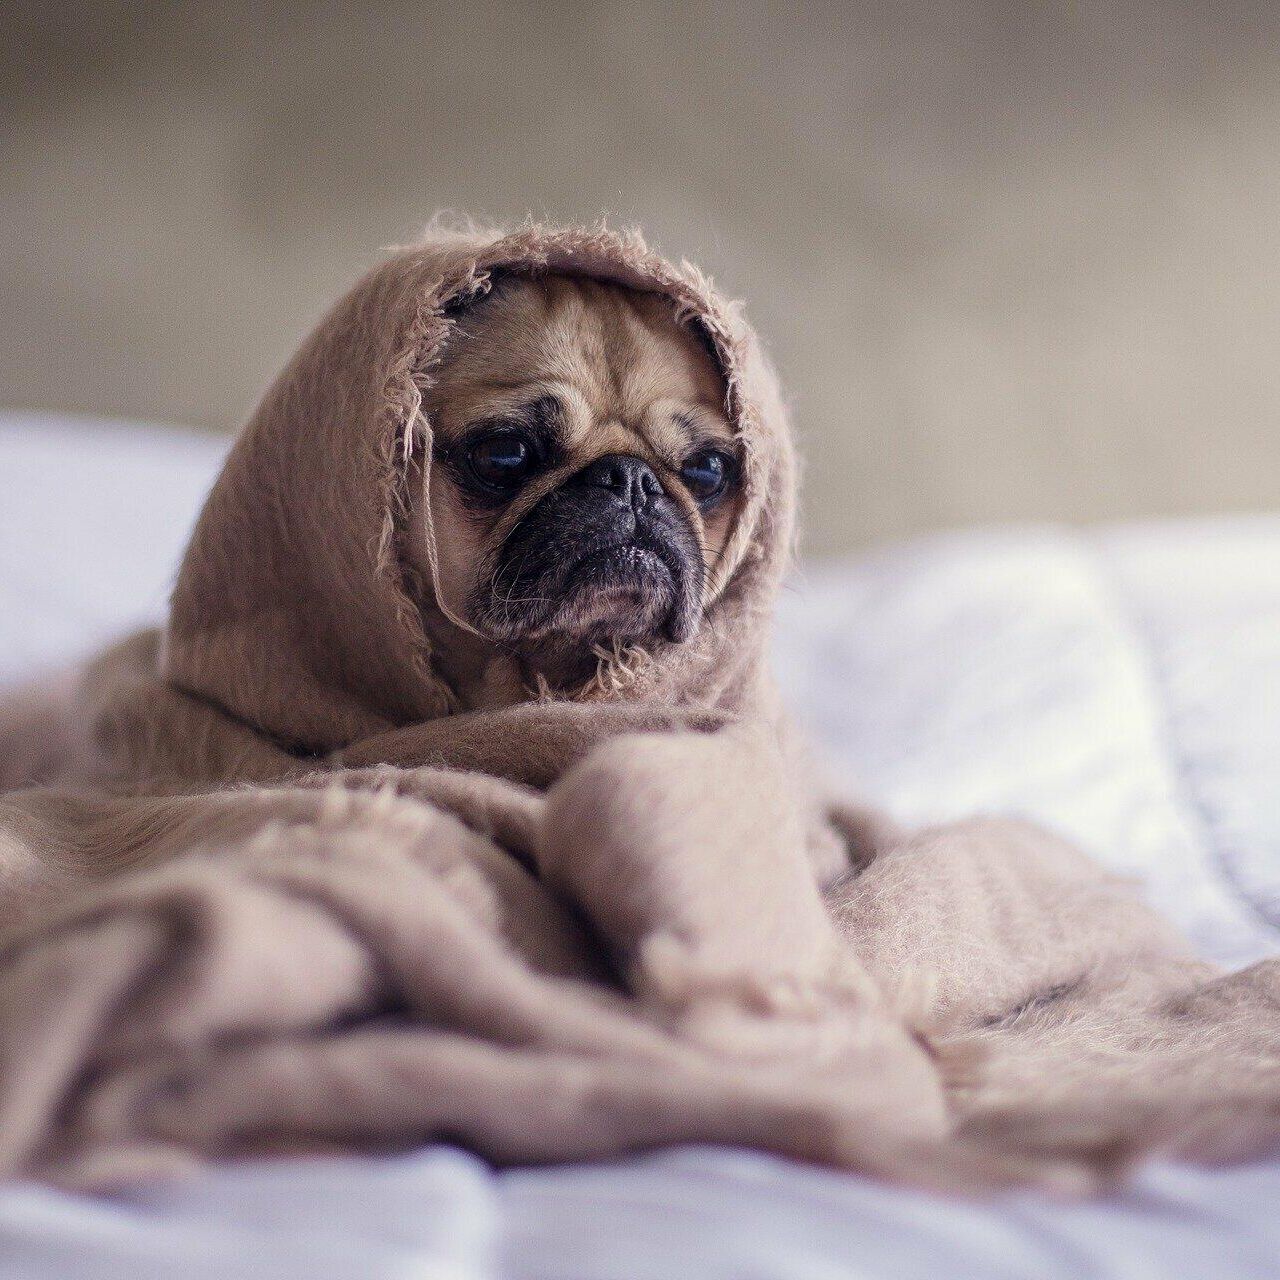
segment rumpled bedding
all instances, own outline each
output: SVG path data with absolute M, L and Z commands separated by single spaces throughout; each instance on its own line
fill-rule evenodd
M 1138 876 L 1148 896 L 1210 956 L 1233 966 L 1277 953 L 1273 907 L 1280 863 L 1280 815 L 1271 783 L 1280 721 L 1280 521 L 1262 519 L 1156 526 L 1083 537 L 1050 530 L 936 539 L 808 573 L 783 599 L 775 665 L 790 699 L 844 770 L 856 767 L 905 822 L 1012 809 L 1066 832 L 1111 869 Z M 820 1268 L 871 1275 L 937 1275 L 940 1257 L 955 1276 L 1131 1274 L 1135 1267 L 1230 1278 L 1275 1273 L 1280 1247 L 1268 1224 L 1280 1185 L 1274 1164 L 1213 1173 L 1157 1167 L 1122 1198 L 1078 1207 L 1022 1202 L 987 1208 L 947 1203 L 742 1153 L 692 1151 L 605 1167 L 492 1175 L 479 1163 L 455 1154 L 237 1169 L 111 1204 L 20 1188 L 0 1195 L 0 1275 L 254 1275 L 269 1258 L 273 1274 L 509 1276 L 737 1276 L 748 1258 L 760 1276 L 799 1277 Z M 45 422 L 0 429 L 15 501 L 0 511 L 0 553 L 19 553 L 24 609 L 0 609 L 0 671 L 14 678 L 155 614 L 187 514 L 213 468 L 202 443 L 122 434 L 120 451 L 75 463 L 83 436 Z M 134 511 L 130 486 L 164 457 L 173 510 Z M 58 526 L 60 541 L 38 546 L 23 536 L 37 510 Z M 113 552 L 130 530 L 139 536 L 126 568 Z M 841 677 L 846 671 L 875 672 L 856 695 Z M 60 488 L 41 487 L 61 457 Z M 87 538 L 75 507 L 99 535 Z
M 775 666 L 790 703 L 801 708 L 833 776 L 857 776 L 905 823 L 932 823 L 975 812 L 1021 813 L 1069 837 L 1105 867 L 1142 885 L 1146 899 L 1193 940 L 1200 952 L 1232 968 L 1275 954 L 1280 936 L 1280 789 L 1275 786 L 1280 715 L 1280 516 L 1239 517 L 1142 523 L 1089 532 L 1034 527 L 944 535 L 806 569 L 783 601 Z
M 513 230 L 433 227 L 377 264 L 334 305 L 261 398 L 209 495 L 185 553 L 163 629 L 130 637 L 66 680 L 0 704 L 0 1176 L 36 1175 L 69 1186 L 117 1188 L 207 1159 L 296 1152 L 400 1150 L 427 1137 L 450 1137 L 503 1166 L 602 1157 L 689 1141 L 724 1142 L 919 1185 L 974 1190 L 1013 1183 L 1086 1190 L 1157 1150 L 1212 1162 L 1240 1159 L 1280 1141 L 1280 960 L 1224 971 L 1072 843 L 1032 823 L 982 817 L 911 832 L 818 786 L 769 673 L 767 644 L 796 529 L 794 445 L 784 399 L 756 333 L 695 266 L 664 261 L 636 231 L 526 224 Z M 460 619 L 441 593 L 432 485 L 444 482 L 428 397 L 466 311 L 504 275 L 575 273 L 660 297 L 717 363 L 738 459 L 736 497 L 723 545 L 707 564 L 692 625 L 591 651 L 591 666 L 548 674 Z M 501 701 L 472 704 L 449 672 L 476 635 Z

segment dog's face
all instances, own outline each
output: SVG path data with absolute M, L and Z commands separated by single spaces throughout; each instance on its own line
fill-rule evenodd
M 461 314 L 423 407 L 435 436 L 429 488 L 438 587 L 447 607 L 507 651 L 574 650 L 585 652 L 602 642 L 687 639 L 699 626 L 708 574 L 726 541 L 739 500 L 740 453 L 725 411 L 724 380 L 703 341 L 677 321 L 669 299 L 584 279 L 554 276 L 505 279 Z M 430 566 L 423 521 L 414 520 L 410 551 L 421 574 Z

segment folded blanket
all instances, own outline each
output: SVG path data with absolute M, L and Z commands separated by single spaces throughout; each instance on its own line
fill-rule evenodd
M 1280 1134 L 1280 970 L 1270 963 L 1227 977 L 1201 961 L 1126 889 L 1051 835 L 1020 824 L 982 820 L 907 837 L 872 812 L 824 803 L 778 705 L 765 661 L 772 602 L 792 548 L 793 468 L 789 429 L 773 375 L 746 321 L 694 268 L 664 263 L 634 235 L 527 227 L 514 233 L 439 233 L 387 259 L 334 308 L 269 391 L 230 456 L 187 549 L 165 633 L 136 636 L 94 664 L 75 688 L 26 695 L 0 712 L 3 776 L 38 782 L 0 798 L 0 1172 L 100 1188 L 223 1154 L 398 1148 L 433 1138 L 456 1140 L 501 1163 L 583 1158 L 684 1140 L 732 1142 L 923 1184 L 967 1188 L 1019 1180 L 1082 1187 L 1150 1149 L 1217 1159 L 1255 1150 Z M 440 667 L 439 597 L 406 556 L 410 517 L 428 522 L 433 430 L 422 409 L 451 327 L 497 273 L 575 273 L 665 295 L 716 355 L 743 455 L 743 503 L 708 584 L 696 634 L 639 651 L 602 651 L 594 678 L 496 711 L 463 711 Z

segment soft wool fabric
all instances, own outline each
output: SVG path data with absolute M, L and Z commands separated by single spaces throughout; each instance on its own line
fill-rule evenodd
M 1272 964 L 1223 977 L 1075 850 L 1020 824 L 983 821 L 907 837 L 868 812 L 824 809 L 776 702 L 765 664 L 770 614 L 792 539 L 793 471 L 789 430 L 774 379 L 748 326 L 693 268 L 667 265 L 633 235 L 529 227 L 512 234 L 437 235 L 388 259 L 337 305 L 265 396 L 212 492 L 184 561 L 165 634 L 137 636 L 92 666 L 77 692 L 52 691 L 59 726 L 42 737 L 38 697 L 7 710 L 5 775 L 61 784 L 9 792 L 0 804 L 0 1172 L 101 1187 L 231 1153 L 391 1148 L 446 1137 L 502 1162 L 581 1158 L 683 1140 L 734 1142 L 914 1182 L 968 1189 L 1018 1179 L 1077 1187 L 1152 1148 L 1220 1158 L 1258 1148 L 1280 1132 L 1280 976 Z M 744 459 L 744 501 L 693 640 L 603 656 L 595 680 L 496 711 L 464 712 L 435 666 L 423 619 L 435 596 L 404 559 L 408 513 L 430 509 L 407 485 L 430 482 L 431 430 L 421 406 L 455 316 L 502 271 L 577 273 L 663 294 L 716 352 Z

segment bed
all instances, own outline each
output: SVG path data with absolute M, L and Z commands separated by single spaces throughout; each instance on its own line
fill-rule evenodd
M 1025 527 L 934 536 L 846 560 L 805 565 L 785 594 L 774 657 L 788 700 L 819 744 L 833 783 L 875 799 L 911 823 L 983 811 L 1023 813 L 1066 833 L 1131 878 L 1211 956 L 1233 966 L 1280 951 L 1280 516 L 1251 516 L 1079 530 Z M 1011 1195 L 991 1204 L 946 1201 L 738 1150 L 686 1148 L 600 1165 L 496 1172 L 465 1152 L 439 1145 L 394 1158 L 270 1162 L 221 1167 L 192 1180 L 98 1201 L 19 1184 L 0 1188 L 0 1279 L 408 1277 L 430 1280 L 819 1280 L 837 1277 L 1273 1277 L 1280 1272 L 1280 1160 L 1215 1171 L 1156 1164 L 1123 1193 L 1077 1205 Z M 22 681 L 159 614 L 188 527 L 223 453 L 222 441 L 144 425 L 0 414 L 0 683 Z

